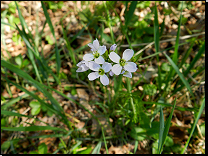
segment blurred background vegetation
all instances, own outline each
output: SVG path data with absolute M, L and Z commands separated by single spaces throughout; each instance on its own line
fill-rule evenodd
M 155 2 L 147 1 L 44 1 L 1 1 L 1 154 L 33 154 L 60 153 L 69 154 L 109 153 L 113 154 L 124 153 L 148 154 L 153 153 L 173 154 L 182 153 L 192 154 L 205 153 L 205 99 L 204 95 L 205 75 L 205 1 L 159 1 Z M 121 55 L 126 48 L 134 49 L 134 56 L 133 60 L 139 68 L 130 81 L 120 77 L 113 77 L 110 85 L 106 87 L 102 86 L 98 80 L 92 82 L 87 79 L 88 72 L 76 74 L 77 64 L 90 49 L 87 45 L 97 38 L 108 50 L 113 43 L 117 44 L 117 53 Z

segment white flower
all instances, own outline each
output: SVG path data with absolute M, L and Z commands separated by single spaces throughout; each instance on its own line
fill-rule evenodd
M 123 70 L 122 69 L 121 74 L 123 74 L 123 76 L 127 77 L 132 78 L 132 76 L 131 72 L 130 72 Z M 112 71 L 112 69 L 109 73 L 110 76 L 113 76 L 114 74 Z
M 112 70 L 112 71 L 115 75 L 119 75 L 120 74 L 122 69 L 124 69 L 126 71 L 131 72 L 135 72 L 137 69 L 136 64 L 133 62 L 126 62 L 129 61 L 131 59 L 134 54 L 134 51 L 130 49 L 126 49 L 123 54 L 122 59 L 121 59 L 119 55 L 114 52 L 112 52 L 109 54 L 109 58 L 114 62 L 118 64 L 113 65 Z
M 123 70 L 121 73 L 122 75 L 123 73 L 123 76 L 127 77 L 132 78 L 132 76 L 131 72 Z
M 115 74 L 111 71 L 113 70 L 110 70 L 109 75 L 112 76 Z
M 86 61 L 83 60 L 76 65 L 79 67 L 76 71 L 77 72 L 83 72 L 88 70 L 89 69 L 88 65 L 89 67 L 89 63 L 90 62 Z
M 94 71 L 96 72 L 91 72 L 88 76 L 89 80 L 91 81 L 96 79 L 100 77 L 100 80 L 103 85 L 108 85 L 109 83 L 109 79 L 105 73 L 110 71 L 112 67 L 112 65 L 110 63 L 106 62 L 102 65 L 102 67 L 98 64 L 92 61 L 90 62 L 89 63 L 89 68 Z
M 91 49 L 92 53 L 86 54 L 83 56 L 83 60 L 88 61 L 92 61 L 94 59 L 95 62 L 99 64 L 103 64 L 105 61 L 103 57 L 100 55 L 103 55 L 107 49 L 106 50 L 106 46 L 100 46 L 98 41 L 97 39 L 93 41 L 93 45 L 92 43 L 89 43 L 88 45 Z
M 114 44 L 110 47 L 110 51 L 114 51 L 116 49 L 117 45 L 115 44 Z

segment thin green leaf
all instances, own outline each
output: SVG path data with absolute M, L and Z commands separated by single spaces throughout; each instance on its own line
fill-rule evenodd
M 174 53 L 172 59 L 173 57 L 173 61 L 176 65 L 178 61 L 178 49 L 179 45 L 180 31 L 181 22 L 182 18 L 182 14 L 180 14 L 180 18 L 179 21 L 177 34 L 176 39 L 175 48 Z
M 133 120 L 136 124 L 137 120 L 137 114 L 135 106 L 133 100 L 131 92 L 131 86 L 129 78 L 126 78 L 127 82 L 127 88 L 128 92 L 130 95 L 130 102 L 133 112 Z
M 194 98 L 194 95 L 189 84 L 186 79 L 185 79 L 183 75 L 179 70 L 178 68 L 169 56 L 165 53 L 164 54 L 174 69 L 182 81 L 189 91 Z
M 57 112 L 63 119 L 66 125 L 70 128 L 68 119 L 67 118 L 64 113 L 63 109 L 59 104 L 47 90 L 45 89 L 43 84 L 41 84 L 33 79 L 33 78 L 26 73 L 21 70 L 13 65 L 3 60 L 1 60 L 1 65 L 7 68 L 18 75 L 26 79 L 30 82 L 40 91 L 50 100 L 53 107 Z M 17 86 L 16 83 L 15 85 Z
M 53 26 L 49 15 L 45 6 L 43 2 L 41 1 L 42 6 L 46 19 L 52 33 L 55 41 L 55 50 L 56 58 L 57 70 L 57 74 L 59 74 L 60 69 L 61 65 L 60 54 L 58 51 L 57 43 L 55 35 Z
M 126 10 L 125 17 L 125 26 L 127 27 L 129 23 L 132 18 L 133 15 L 136 8 L 137 1 L 132 1 L 128 10 L 127 12 Z
M 6 102 L 1 106 L 1 110 L 4 110 L 10 106 L 23 99 L 28 97 L 29 95 L 30 94 L 25 94 L 16 98 L 11 99 L 10 101 Z M 31 92 L 34 93 L 34 92 L 35 91 Z
M 195 40 L 193 40 L 190 46 L 189 47 L 189 48 L 183 57 L 181 62 L 180 63 L 178 67 L 180 69 L 187 59 L 190 54 L 193 47 L 195 43 Z M 195 37 L 195 39 L 196 39 L 196 38 Z
M 158 154 L 161 154 L 162 148 L 163 133 L 164 131 L 164 118 L 163 113 L 162 106 L 160 106 L 160 124 L 159 133 L 158 148 Z
M 173 62 L 177 65 L 178 59 L 178 51 L 179 43 L 180 33 L 180 29 L 182 17 L 182 7 L 181 10 L 179 22 L 177 34 L 176 40 L 174 53 L 172 57 Z M 164 90 L 166 91 L 167 87 L 169 86 L 169 82 L 171 78 L 172 78 L 175 73 L 175 71 L 171 69 L 173 68 L 171 67 L 170 71 L 167 78 L 166 83 Z M 183 3 L 182 1 L 182 5 L 183 7 Z
M 170 97 L 172 96 L 179 91 L 183 89 L 182 88 L 186 85 L 182 84 L 181 85 L 181 86 L 174 90 Z M 198 75 L 203 71 L 205 70 L 205 67 L 203 67 L 203 68 L 199 70 L 199 71 L 194 74 L 193 74 L 192 78 L 194 78 Z M 190 77 L 188 80 L 188 82 L 189 84 L 192 80 Z
M 23 117 L 31 117 L 26 115 L 25 115 L 13 112 L 9 111 L 1 110 L 1 114 L 4 115 L 14 116 Z
M 102 126 L 101 129 L 103 138 L 106 151 L 107 154 L 109 154 L 107 144 L 105 137 L 104 131 Z
M 134 154 L 135 154 L 138 148 L 138 140 L 135 141 Z
M 91 154 L 99 154 L 101 148 L 102 142 L 103 141 L 99 141 L 98 143 L 93 150 Z
M 176 99 L 175 99 L 173 107 L 171 112 L 169 116 L 167 121 L 166 122 L 163 134 L 162 143 L 162 148 L 164 144 L 167 136 L 168 134 L 169 129 L 171 125 L 171 121 L 173 114 L 176 104 Z
M 158 19 L 157 6 L 155 1 L 155 9 L 154 24 L 154 35 L 155 47 L 156 53 L 159 52 L 159 28 Z M 161 71 L 159 63 L 158 65 L 158 82 L 159 86 L 158 86 L 159 88 L 160 93 L 161 91 L 161 84 L 162 86 L 161 77 Z M 159 55 L 156 55 L 157 61 L 158 63 L 159 61 Z
M 164 103 L 154 102 L 144 101 L 140 101 L 140 103 L 145 104 L 152 104 L 159 105 L 167 107 L 173 107 L 173 105 L 168 103 Z M 196 111 L 199 109 L 195 108 L 185 108 L 177 106 L 176 105 L 176 109 L 180 110 L 181 111 Z
M 35 131 L 50 130 L 56 130 L 63 131 L 67 132 L 67 130 L 61 128 L 48 126 L 31 126 L 27 127 L 1 127 L 2 130 L 9 131 Z
M 199 119 L 204 109 L 205 105 L 205 98 L 204 98 L 199 110 L 198 115 L 197 113 L 197 118 L 195 120 L 193 125 L 188 139 L 182 151 L 181 150 L 181 154 L 185 154 L 184 153 L 189 143 L 195 129 Z
M 16 1 L 15 0 L 16 7 L 18 11 L 19 17 L 22 27 L 23 32 L 27 37 L 28 40 L 30 38 L 33 42 L 34 43 L 33 35 L 32 34 L 27 25 L 27 24 L 24 19 L 18 6 Z M 26 27 L 29 33 L 29 37 L 26 33 L 25 28 Z
M 3 21 L 2 20 L 1 18 L 1 24 L 4 24 L 9 26 L 15 29 L 17 28 L 15 27 L 10 24 Z
M 205 41 L 204 43 L 194 58 L 189 66 L 184 73 L 184 76 L 187 76 L 190 71 L 194 66 L 195 64 L 199 59 L 205 50 Z
M 5 67 L 18 75 L 28 80 L 29 81 L 40 91 L 47 97 L 48 97 L 52 104 L 55 109 L 60 112 L 63 112 L 63 110 L 61 106 L 59 104 L 52 96 L 49 92 L 48 93 L 44 87 L 43 87 L 44 85 L 39 83 L 39 82 L 36 81 L 30 76 L 26 73 L 21 70 L 13 65 L 3 60 L 1 61 L 1 65 Z
M 66 44 L 68 51 L 69 49 L 69 54 L 71 58 L 73 61 L 74 65 L 76 65 L 77 64 L 75 58 L 75 56 L 73 52 L 69 41 L 67 37 L 67 35 L 64 29 L 63 24 L 62 25 L 62 30 L 63 34 Z

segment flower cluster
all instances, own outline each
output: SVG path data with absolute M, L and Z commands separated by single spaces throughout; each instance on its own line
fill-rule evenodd
M 88 70 L 89 69 L 90 69 L 94 72 L 91 72 L 88 76 L 89 80 L 92 81 L 98 78 L 100 78 L 100 82 L 104 85 L 108 85 L 109 83 L 109 79 L 107 75 L 108 71 L 110 76 L 123 74 L 123 76 L 127 77 L 132 78 L 132 74 L 131 73 L 136 71 L 137 69 L 136 64 L 133 62 L 129 62 L 129 60 L 133 57 L 134 53 L 135 52 L 131 49 L 126 49 L 123 53 L 122 58 L 116 53 L 114 52 L 117 46 L 116 44 L 112 45 L 110 48 L 110 54 L 108 55 L 111 61 L 115 63 L 116 64 L 112 65 L 113 63 L 106 62 L 103 56 L 102 55 L 107 51 L 106 46 L 100 46 L 99 42 L 97 39 L 93 41 L 93 45 L 91 42 L 87 45 L 91 48 L 92 53 L 86 54 L 83 56 L 83 60 L 76 65 L 79 67 L 76 71 L 77 72 L 83 72 Z

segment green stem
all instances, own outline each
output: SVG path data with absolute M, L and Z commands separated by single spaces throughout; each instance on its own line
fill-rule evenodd
M 133 100 L 131 92 L 131 86 L 129 78 L 126 78 L 127 82 L 127 88 L 128 92 L 130 95 L 130 103 L 132 107 L 133 113 L 133 121 L 136 122 L 137 122 L 137 116 L 136 111 Z

